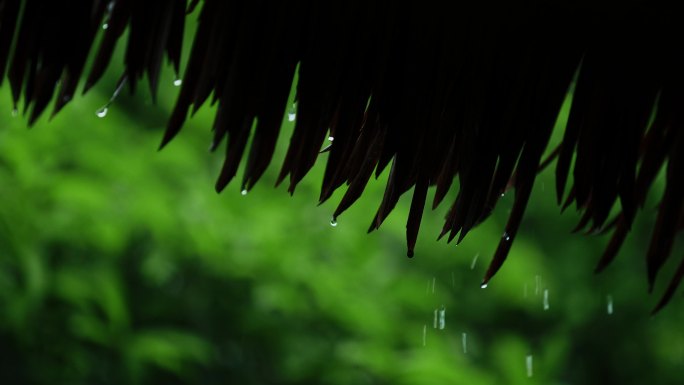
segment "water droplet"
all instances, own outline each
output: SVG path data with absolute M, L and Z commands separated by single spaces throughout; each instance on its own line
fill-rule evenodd
M 445 318 L 446 310 L 444 306 L 443 304 L 439 311 L 439 328 L 440 330 L 444 330 L 445 328 Z
M 109 27 L 108 23 L 104 23 L 102 26 L 102 28 L 103 30 L 107 30 Z
M 549 310 L 549 290 L 547 289 L 545 289 L 543 293 L 543 309 L 546 310 L 544 311 Z
M 105 106 L 96 111 L 96 115 L 100 118 L 105 118 L 108 112 L 108 108 L 109 107 Z
M 335 217 L 333 217 L 330 222 L 330 224 L 332 227 L 336 227 L 338 225 L 337 221 Z
M 478 259 L 479 255 L 479 253 L 477 253 L 473 258 L 470 267 L 471 271 L 472 270 L 474 269 Z
M 288 110 L 288 121 L 291 122 L 295 121 L 296 117 L 297 108 L 297 104 L 296 102 L 292 104 Z
M 462 345 L 463 353 L 466 354 L 467 354 L 467 333 L 463 332 L 462 335 Z
M 11 116 L 13 117 L 17 117 L 18 115 L 18 110 L 17 108 L 13 108 L 11 112 Z
M 526 358 L 526 369 L 527 377 L 532 377 L 533 375 L 533 356 L 531 355 L 527 355 Z
M 427 327 L 427 325 L 426 323 L 423 327 L 422 338 L 422 345 L 425 346 L 426 346 Z
M 480 287 L 482 288 L 480 289 L 486 289 L 488 287 L 488 283 L 482 283 Z
M 535 278 L 535 294 L 536 296 L 540 295 L 541 292 L 542 280 L 540 275 L 536 275 Z
M 506 240 L 506 241 L 510 241 L 510 235 L 506 232 L 504 232 L 502 236 L 502 238 Z
M 177 87 L 182 85 L 182 79 L 176 79 L 175 81 L 174 79 L 173 85 Z
M 328 139 L 328 141 L 333 142 L 334 141 L 334 137 L 333 136 L 329 136 Z
M 502 192 L 500 195 L 501 198 L 502 196 L 502 199 L 505 195 L 506 194 Z
M 611 295 L 609 295 L 606 297 L 607 303 L 606 310 L 608 315 L 612 315 L 613 313 L 613 299 Z
M 435 330 L 438 326 L 438 313 L 439 313 L 438 309 L 435 309 L 434 312 L 433 324 L 433 328 L 435 328 Z
M 248 191 L 247 189 L 243 189 L 241 192 L 242 197 L 243 196 L 246 196 L 248 192 Z

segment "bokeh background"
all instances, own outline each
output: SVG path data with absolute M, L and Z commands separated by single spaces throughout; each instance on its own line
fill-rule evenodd
M 680 384 L 684 375 L 684 305 L 681 294 L 658 316 L 649 316 L 658 296 L 648 296 L 643 258 L 663 184 L 656 186 L 615 264 L 598 276 L 592 272 L 609 237 L 570 234 L 578 218 L 572 208 L 562 215 L 554 200 L 553 166 L 539 176 L 525 220 L 506 264 L 485 290 L 478 284 L 502 233 L 514 191 L 502 199 L 490 220 L 477 228 L 458 246 L 436 241 L 448 205 L 426 212 L 414 259 L 406 259 L 404 231 L 409 202 L 403 199 L 378 233 L 365 232 L 381 199 L 387 172 L 370 184 L 363 198 L 331 227 L 330 216 L 343 191 L 321 206 L 316 205 L 326 154 L 290 198 L 283 187 L 272 187 L 293 126 L 286 113 L 274 166 L 254 190 L 243 196 L 237 182 L 218 195 L 212 189 L 221 165 L 223 149 L 208 153 L 213 110 L 206 106 L 186 124 L 183 133 L 161 152 L 156 151 L 177 92 L 174 74 L 167 70 L 155 105 L 144 86 L 134 95 L 124 91 L 101 119 L 94 113 L 108 101 L 122 72 L 120 51 L 106 78 L 89 94 L 77 98 L 52 120 L 45 116 L 29 130 L 24 117 L 15 116 L 7 84 L 0 88 L 0 383 L 5 384 L 470 384 Z M 566 103 L 557 123 L 561 127 L 569 109 Z M 672 255 L 682 257 L 681 246 Z

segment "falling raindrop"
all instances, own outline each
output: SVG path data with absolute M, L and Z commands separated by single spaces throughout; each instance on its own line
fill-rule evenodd
M 243 196 L 246 196 L 248 192 L 248 191 L 247 189 L 243 189 L 241 192 L 242 197 Z
M 182 85 L 182 79 L 176 79 L 175 81 L 174 79 L 173 85 L 177 87 Z
M 606 296 L 607 304 L 606 310 L 608 315 L 612 315 L 613 313 L 613 299 L 611 295 Z
M 541 291 L 542 280 L 541 275 L 536 275 L 535 278 L 535 294 L 536 296 L 540 295 Z
M 472 270 L 474 269 L 478 259 L 479 255 L 479 253 L 477 253 L 473 258 L 470 267 L 471 271 Z
M 425 324 L 423 328 L 422 337 L 422 345 L 425 346 L 426 346 L 427 327 L 427 324 Z
M 11 114 L 12 117 L 17 117 L 18 115 L 18 110 L 16 107 L 12 109 Z
M 531 355 L 527 355 L 526 358 L 526 367 L 527 377 L 532 377 L 533 375 L 533 356 Z
M 289 109 L 288 110 L 288 121 L 291 122 L 295 121 L 296 117 L 297 103 L 293 103 Z
M 545 289 L 543 293 L 543 309 L 546 310 L 544 311 L 549 310 L 549 290 L 547 289 Z
M 445 318 L 446 310 L 443 304 L 442 306 L 439 310 L 439 328 L 440 330 L 444 330 L 445 328 Z
M 433 324 L 433 328 L 435 328 L 435 330 L 438 326 L 438 315 L 439 313 L 438 309 L 435 309 L 434 312 Z
M 332 227 L 336 227 L 338 225 L 337 221 L 335 217 L 333 217 L 330 222 L 330 224 Z
M 463 353 L 466 354 L 467 354 L 467 333 L 463 332 L 462 335 L 462 345 Z
M 106 107 L 110 104 L 107 104 L 96 111 L 96 115 L 100 118 L 105 118 L 108 112 L 108 107 Z

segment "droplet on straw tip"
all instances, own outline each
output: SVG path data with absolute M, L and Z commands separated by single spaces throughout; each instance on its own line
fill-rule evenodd
M 108 112 L 108 106 L 107 108 L 106 106 L 101 108 L 96 111 L 96 115 L 100 118 L 105 118 Z

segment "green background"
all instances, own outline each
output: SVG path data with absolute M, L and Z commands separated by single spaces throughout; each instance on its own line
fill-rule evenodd
M 236 182 L 219 195 L 212 190 L 222 162 L 223 149 L 208 153 L 213 110 L 205 106 L 165 150 L 156 151 L 178 88 L 173 86 L 174 75 L 166 69 L 156 106 L 143 86 L 135 96 L 124 91 L 102 119 L 94 112 L 108 101 L 120 73 L 121 51 L 105 79 L 86 96 L 78 97 L 50 122 L 46 115 L 30 130 L 23 116 L 13 117 L 8 84 L 0 88 L 0 384 L 224 384 L 616 384 L 678 384 L 684 371 L 684 309 L 680 295 L 655 318 L 648 315 L 657 297 L 647 295 L 644 257 L 663 184 L 656 185 L 617 261 L 599 276 L 591 273 L 609 237 L 570 235 L 578 217 L 572 208 L 561 216 L 555 202 L 553 166 L 539 176 L 524 223 L 505 265 L 486 290 L 478 285 L 502 233 L 514 192 L 506 194 L 490 219 L 458 245 L 436 242 L 448 204 L 425 214 L 414 259 L 405 258 L 405 227 L 410 195 L 405 196 L 378 233 L 364 233 L 382 196 L 387 173 L 371 183 L 361 200 L 331 226 L 330 217 L 343 191 L 321 206 L 316 205 L 326 154 L 290 198 L 284 187 L 272 188 L 293 125 L 285 116 L 275 163 L 255 189 L 243 197 Z M 655 291 L 659 294 L 683 252 L 677 247 Z M 445 328 L 435 328 L 434 313 L 445 308 Z M 548 309 L 544 311 L 543 292 L 548 291 Z M 608 314 L 608 297 L 613 301 L 613 314 Z M 568 117 L 567 103 L 558 124 Z M 526 368 L 527 356 L 532 356 L 533 368 Z

